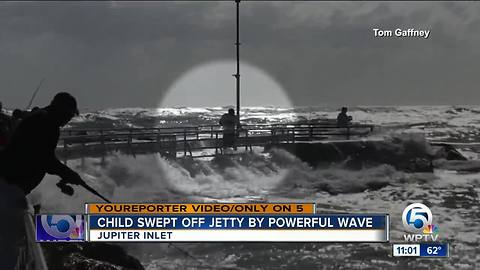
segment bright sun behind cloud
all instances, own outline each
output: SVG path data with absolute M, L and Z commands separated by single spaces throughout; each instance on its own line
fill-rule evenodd
M 206 107 L 235 106 L 236 102 L 236 81 L 233 75 L 236 71 L 236 61 L 216 61 L 197 66 L 189 70 L 177 79 L 169 88 L 167 92 L 159 104 L 159 107 Z M 271 106 L 283 108 L 292 107 L 292 105 L 282 86 L 264 71 L 252 65 L 241 62 L 240 70 L 241 78 L 240 84 L 241 90 L 241 106 L 249 107 L 254 106 Z

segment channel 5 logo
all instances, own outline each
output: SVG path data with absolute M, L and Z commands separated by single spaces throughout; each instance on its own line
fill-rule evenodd
M 435 241 L 438 239 L 438 226 L 432 225 L 433 219 L 432 212 L 426 205 L 419 203 L 414 203 L 407 206 L 404 210 L 402 215 L 402 219 L 403 225 L 406 231 L 414 234 L 408 234 L 404 235 L 405 241 L 430 241 L 428 240 Z
M 85 241 L 85 234 L 84 215 L 36 215 L 36 239 L 38 242 L 51 241 L 62 241 L 69 242 L 74 241 L 81 242 Z

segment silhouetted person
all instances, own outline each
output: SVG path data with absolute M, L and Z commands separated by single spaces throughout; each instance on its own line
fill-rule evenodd
M 11 120 L 11 130 L 12 134 L 13 132 L 20 122 L 24 117 L 24 114 L 22 110 L 18 109 L 14 109 L 12 113 Z
M 83 183 L 80 176 L 56 158 L 55 151 L 58 141 L 61 127 L 67 124 L 78 112 L 76 99 L 68 93 L 58 93 L 47 107 L 25 117 L 16 128 L 7 147 L 0 154 L 0 216 L 9 222 L 0 222 L 0 263 L 2 269 L 11 269 L 17 256 L 18 250 L 17 242 L 20 235 L 22 235 L 21 229 L 23 211 L 26 207 L 25 195 L 30 193 L 42 180 L 47 173 L 59 176 L 68 183 L 77 184 Z
M 7 144 L 11 129 L 11 118 L 3 112 L 3 106 L 1 102 L 0 103 L 0 149 L 4 147 Z
M 77 103 L 74 97 L 67 93 L 62 92 L 57 94 L 49 105 L 33 114 L 26 116 L 19 124 L 15 130 L 8 145 L 5 149 L 0 157 L 0 176 L 3 176 L 8 182 L 18 186 L 27 194 L 31 192 L 41 181 L 46 173 L 57 175 L 66 180 L 74 181 L 80 179 L 79 175 L 68 167 L 60 162 L 55 155 L 55 151 L 58 141 L 61 127 L 65 125 L 76 115 L 78 115 Z
M 349 116 L 347 115 L 348 109 L 347 107 L 342 107 L 341 112 L 338 114 L 337 119 L 337 125 L 340 127 L 344 127 L 349 126 L 352 120 L 352 116 Z
M 222 115 L 221 119 L 220 119 L 219 123 L 223 128 L 223 148 L 230 147 L 235 147 L 236 127 L 239 128 L 240 126 L 238 119 L 238 118 L 235 114 L 234 109 L 230 109 L 229 108 L 228 113 Z

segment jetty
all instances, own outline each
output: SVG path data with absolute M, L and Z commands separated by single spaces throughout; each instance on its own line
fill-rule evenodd
M 223 134 L 222 127 L 217 125 L 201 125 L 197 126 L 140 128 L 89 129 L 62 129 L 56 155 L 63 161 L 87 157 L 102 157 L 115 152 L 130 155 L 157 153 L 168 158 L 189 157 L 195 158 L 200 157 L 212 157 L 218 155 L 226 154 L 223 145 Z M 370 134 L 374 129 L 373 125 L 352 124 L 346 127 L 339 127 L 335 124 L 323 123 L 316 123 L 304 124 L 297 123 L 293 124 L 273 124 L 243 125 L 241 129 L 237 129 L 237 137 L 235 145 L 237 149 L 236 153 L 241 153 L 247 151 L 253 151 L 253 147 L 269 147 L 284 144 L 309 143 L 334 140 L 349 140 Z

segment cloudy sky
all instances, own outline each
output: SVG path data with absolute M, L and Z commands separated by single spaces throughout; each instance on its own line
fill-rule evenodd
M 426 104 L 480 104 L 480 3 L 470 2 L 361 2 L 245 2 L 241 2 L 241 54 L 245 75 L 242 79 L 244 89 L 243 103 L 248 105 L 269 102 L 273 105 L 284 103 L 285 97 L 293 105 L 403 105 Z M 6 107 L 25 107 L 32 93 L 41 79 L 46 78 L 34 105 L 45 105 L 56 91 L 67 89 L 78 98 L 81 108 L 92 109 L 115 107 L 154 107 L 160 104 L 194 106 L 222 106 L 234 97 L 235 49 L 235 3 L 226 2 L 0 2 L 0 99 Z M 374 37 L 372 28 L 386 29 L 411 28 L 430 30 L 430 38 L 382 38 Z

